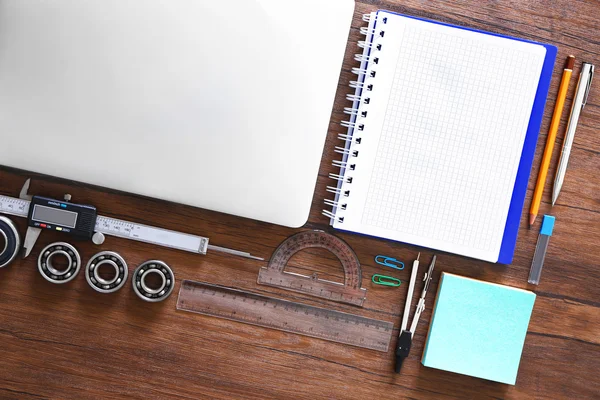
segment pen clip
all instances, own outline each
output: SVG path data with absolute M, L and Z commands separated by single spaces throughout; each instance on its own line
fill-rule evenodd
M 592 81 L 594 74 L 594 64 L 584 63 L 590 65 L 590 71 L 587 79 L 587 83 L 583 101 L 582 104 L 582 108 L 586 105 L 588 98 Z

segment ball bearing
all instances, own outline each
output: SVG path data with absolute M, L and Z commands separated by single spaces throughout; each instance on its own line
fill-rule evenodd
M 38 270 L 44 278 L 50 282 L 57 284 L 62 284 L 70 281 L 76 277 L 81 267 L 81 259 L 78 251 L 70 244 L 63 242 L 56 242 L 45 247 L 40 254 L 38 261 Z M 57 256 L 63 256 L 67 261 L 67 267 L 63 269 L 59 269 L 54 263 L 54 261 Z
M 101 293 L 110 293 L 115 292 L 122 288 L 126 282 L 128 275 L 128 268 L 124 259 L 117 253 L 110 251 L 102 251 L 93 256 L 86 265 L 85 272 L 86 279 L 89 285 L 95 290 Z M 109 279 L 104 278 L 101 276 L 99 271 L 102 266 L 108 266 L 113 269 L 114 275 Z
M 7 266 L 15 259 L 19 251 L 21 244 L 19 233 L 14 223 L 8 218 L 0 216 L 0 268 Z
M 137 267 L 133 274 L 132 282 L 135 293 L 142 299 L 149 302 L 159 302 L 165 300 L 172 293 L 175 282 L 175 277 L 170 267 L 164 262 L 157 260 L 151 260 L 143 263 Z M 157 276 L 160 283 L 156 288 L 148 284 L 148 278 L 153 275 Z

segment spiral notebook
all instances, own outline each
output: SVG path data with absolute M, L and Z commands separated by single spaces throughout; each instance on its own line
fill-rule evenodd
M 358 43 L 364 52 L 355 56 L 360 65 L 352 70 L 359 77 L 349 85 L 356 91 L 347 98 L 353 102 L 353 107 L 344 109 L 350 118 L 342 123 L 349 131 L 339 137 L 345 143 L 335 148 L 343 158 L 333 162 L 341 171 L 330 176 L 339 182 L 327 188 L 336 198 L 324 202 L 333 208 L 324 212 L 338 229 L 399 241 L 493 262 L 511 264 L 528 181 L 556 54 L 556 47 L 382 11 L 363 16 L 369 25 L 360 30 L 367 39 Z

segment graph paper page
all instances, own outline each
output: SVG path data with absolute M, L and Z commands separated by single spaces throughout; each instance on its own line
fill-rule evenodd
M 377 58 L 377 64 L 371 64 L 376 76 L 367 78 L 366 85 L 372 84 L 372 90 L 362 93 L 370 102 L 361 106 L 369 114 L 356 122 L 364 125 L 364 130 L 354 133 L 362 140 L 351 149 L 358 151 L 355 170 L 346 172 L 353 182 L 344 184 L 343 189 L 350 190 L 343 216 L 343 222 L 333 224 L 337 228 L 419 245 L 494 262 L 498 259 L 520 159 L 546 52 L 543 46 L 384 13 L 388 23 L 378 23 L 375 44 L 381 44 L 381 51 L 372 53 L 372 59 Z

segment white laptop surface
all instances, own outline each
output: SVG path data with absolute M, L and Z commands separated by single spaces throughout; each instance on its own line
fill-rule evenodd
M 201 0 L 0 0 L 0 164 L 241 216 L 294 227 L 304 224 L 308 216 L 354 8 L 354 0 L 239 0 L 223 2 Z

